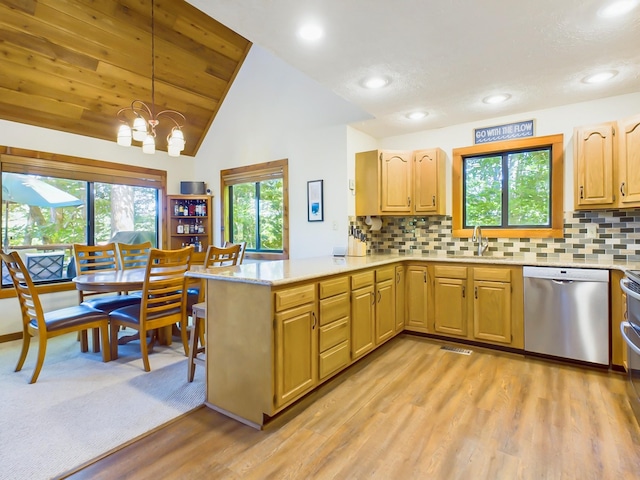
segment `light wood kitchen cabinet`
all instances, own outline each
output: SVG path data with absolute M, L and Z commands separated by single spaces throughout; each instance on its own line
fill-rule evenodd
M 316 386 L 318 379 L 318 323 L 316 311 L 315 283 L 275 292 L 275 304 L 276 308 L 275 319 L 275 372 L 276 386 L 275 399 L 276 407 L 286 404 L 299 397 Z
M 414 152 L 414 196 L 414 212 L 418 214 L 437 214 L 444 215 L 446 206 L 445 185 L 445 155 L 443 149 L 435 148 L 437 149 L 422 150 Z
M 395 299 L 395 266 L 380 268 L 376 270 L 376 302 L 375 307 L 376 329 L 376 345 L 380 344 L 394 336 L 396 330 L 395 313 L 396 308 Z
M 595 206 L 614 206 L 616 201 L 613 190 L 614 142 L 615 123 L 611 122 L 593 126 L 578 127 L 574 131 L 574 166 L 576 179 L 575 192 L 575 208 L 589 208 Z
M 511 273 L 510 269 L 482 268 L 474 267 L 473 333 L 474 339 L 496 343 L 511 344 L 512 339 L 511 327 L 512 323 L 511 306 Z
M 409 265 L 406 270 L 407 277 L 406 280 L 407 284 L 406 295 L 407 305 L 406 310 L 407 316 L 406 318 L 405 329 L 409 331 L 428 333 L 428 314 L 427 310 L 428 306 L 428 274 L 426 266 L 416 265 Z
M 524 340 L 522 267 L 480 266 L 468 265 L 431 264 L 428 269 L 433 280 L 430 294 L 431 308 L 429 315 L 430 333 L 471 341 L 501 345 L 523 349 Z
M 406 313 L 406 291 L 405 270 L 404 266 L 400 265 L 395 267 L 395 273 L 396 277 L 395 282 L 395 293 L 396 297 L 395 304 L 396 304 L 395 317 L 396 323 L 395 328 L 396 334 L 404 330 Z
M 618 122 L 619 141 L 618 162 L 620 201 L 621 206 L 640 206 L 640 115 Z
M 362 356 L 373 349 L 375 345 L 375 297 L 374 270 L 364 272 L 351 275 L 351 358 L 354 360 Z
M 433 333 L 466 337 L 467 335 L 467 267 L 446 265 L 434 265 L 433 270 Z
M 350 348 L 350 331 L 351 327 L 350 316 L 350 288 L 348 275 L 319 282 L 319 357 L 319 379 L 321 380 L 349 365 L 351 359 Z
M 437 148 L 417 151 L 385 151 L 377 150 L 356 153 L 356 216 L 372 215 L 427 214 L 445 214 L 445 155 L 443 150 Z
M 627 119 L 574 129 L 574 147 L 575 209 L 631 208 L 640 206 L 640 171 L 637 167 L 640 157 L 640 115 Z

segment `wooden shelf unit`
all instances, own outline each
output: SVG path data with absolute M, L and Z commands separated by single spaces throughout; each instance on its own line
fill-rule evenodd
M 204 256 L 208 246 L 213 243 L 213 232 L 212 197 L 208 195 L 167 195 L 167 249 L 178 249 L 191 244 L 197 245 L 193 263 L 198 264 L 204 262 Z M 179 233 L 179 225 L 184 229 L 184 233 Z M 184 213 L 191 206 L 192 212 Z

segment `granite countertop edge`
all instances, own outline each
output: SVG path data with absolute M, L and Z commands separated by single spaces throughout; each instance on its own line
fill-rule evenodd
M 279 286 L 334 275 L 348 273 L 367 268 L 371 268 L 399 262 L 432 262 L 478 264 L 501 266 L 535 266 L 577 268 L 589 268 L 625 271 L 629 269 L 640 269 L 640 263 L 614 260 L 573 260 L 529 258 L 523 257 L 504 257 L 430 254 L 412 255 L 390 254 L 377 254 L 360 257 L 334 257 L 328 256 L 298 259 L 248 263 L 239 266 L 219 267 L 205 269 L 200 266 L 194 266 L 186 273 L 189 277 L 272 286 Z

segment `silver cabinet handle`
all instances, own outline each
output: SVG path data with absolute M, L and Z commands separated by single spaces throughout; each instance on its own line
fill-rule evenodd
M 640 355 L 640 348 L 627 336 L 626 332 L 626 328 L 633 328 L 629 322 L 621 322 L 620 327 L 621 333 L 628 347 L 630 347 L 636 354 Z

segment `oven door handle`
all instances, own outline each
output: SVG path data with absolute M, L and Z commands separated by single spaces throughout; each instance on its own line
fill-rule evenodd
M 629 322 L 625 321 L 621 322 L 620 327 L 621 333 L 628 347 L 630 347 L 636 354 L 640 355 L 640 347 L 639 347 L 627 336 L 626 332 L 626 328 L 633 328 Z
M 637 300 L 640 300 L 640 294 L 639 294 L 632 290 L 628 288 L 628 281 L 630 281 L 626 278 L 622 278 L 620 281 L 620 286 L 623 291 L 629 296 Z

